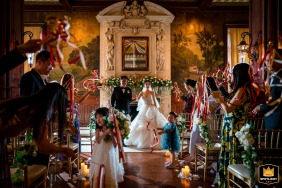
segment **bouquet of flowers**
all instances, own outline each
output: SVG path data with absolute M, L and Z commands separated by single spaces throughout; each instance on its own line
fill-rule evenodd
M 130 131 L 129 127 L 131 122 L 130 119 L 132 118 L 128 115 L 123 114 L 123 113 L 116 109 L 114 109 L 113 112 L 113 114 L 110 114 L 107 118 L 105 115 L 104 119 L 106 122 L 106 124 L 107 128 L 112 129 L 114 129 L 114 118 L 117 125 L 118 125 L 121 132 L 124 138 L 128 138 L 128 136 Z M 91 134 L 94 132 L 92 131 L 96 129 L 95 116 L 95 111 L 96 110 L 92 111 L 89 125 Z M 108 142 L 111 138 L 110 135 L 107 135 L 104 139 L 104 141 Z
M 255 141 L 252 135 L 253 128 L 252 124 L 245 124 L 240 130 L 235 133 L 235 135 L 238 139 L 241 145 L 244 149 L 244 152 L 242 152 L 242 158 L 244 166 L 246 166 L 248 169 L 250 173 L 250 177 L 252 178 L 252 183 L 254 183 L 254 173 L 255 169 L 254 165 L 257 159 L 257 154 L 253 145 L 255 142 Z
M 207 149 L 208 148 L 211 148 L 212 147 L 210 137 L 208 131 L 209 133 L 209 127 L 205 124 L 207 123 L 202 121 L 202 116 L 200 115 L 196 120 L 196 125 L 200 126 L 199 127 L 200 132 L 200 136 L 205 140 L 206 144 Z

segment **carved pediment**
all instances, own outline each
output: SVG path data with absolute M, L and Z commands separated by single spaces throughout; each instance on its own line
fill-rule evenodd
M 128 20 L 132 19 L 136 20 L 137 19 L 142 19 L 140 20 L 148 19 L 152 21 L 155 20 L 160 20 L 158 21 L 164 20 L 171 23 L 174 19 L 174 15 L 164 8 L 154 3 L 148 1 L 144 1 L 143 4 L 138 4 L 138 2 L 133 0 L 132 4 L 129 4 L 125 1 L 121 1 L 110 6 L 99 12 L 98 16 L 97 14 L 97 19 L 99 22 L 120 21 L 123 19 L 128 19 Z

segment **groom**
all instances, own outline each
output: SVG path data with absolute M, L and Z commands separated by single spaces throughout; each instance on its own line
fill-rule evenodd
M 127 86 L 127 76 L 121 76 L 120 79 L 120 86 L 115 87 L 111 96 L 111 106 L 113 106 L 113 107 L 126 115 L 126 114 L 130 114 L 130 103 L 132 100 L 132 92 L 130 88 L 128 87 Z M 123 144 L 126 148 L 126 146 L 123 141 Z

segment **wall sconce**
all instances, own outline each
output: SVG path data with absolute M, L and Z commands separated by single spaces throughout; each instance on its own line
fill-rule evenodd
M 34 53 L 27 53 L 27 58 L 28 64 L 30 67 L 31 68 L 33 64 L 34 60 Z M 23 36 L 28 35 L 30 40 L 31 38 L 32 40 L 33 34 L 31 31 L 26 31 L 21 35 Z
M 257 39 L 253 45 L 252 40 L 252 35 L 248 32 L 243 32 L 241 35 L 242 40 L 237 47 L 239 52 L 239 55 L 240 63 L 244 63 L 245 62 L 246 54 L 248 54 L 248 57 L 252 60 L 257 61 L 258 59 L 258 41 L 260 38 L 262 33 L 263 32 L 259 31 Z M 249 36 L 250 40 L 250 45 L 249 45 L 246 43 L 245 38 L 247 36 Z M 253 48 L 253 52 L 251 52 L 251 48 Z

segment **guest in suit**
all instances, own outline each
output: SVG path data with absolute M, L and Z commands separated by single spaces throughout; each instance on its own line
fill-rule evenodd
M 130 103 L 132 100 L 132 92 L 130 88 L 128 87 L 127 86 L 127 76 L 121 76 L 120 79 L 120 86 L 115 87 L 111 96 L 111 106 L 115 107 L 117 109 L 122 112 L 126 114 L 130 114 Z
M 280 102 L 279 102 L 271 106 L 266 103 L 261 104 L 255 107 L 253 111 L 254 114 L 257 114 L 259 112 L 265 113 L 264 118 L 264 123 L 265 129 L 271 130 L 274 129 L 282 129 L 282 103 Z M 282 61 L 280 60 L 274 60 L 273 63 L 272 68 L 273 72 L 271 76 L 270 83 L 270 92 L 272 97 L 269 103 L 271 103 L 276 100 L 280 98 L 282 98 Z
M 50 59 L 50 55 L 49 51 L 45 50 L 39 52 L 36 57 L 36 63 L 34 68 L 30 71 L 26 73 L 21 77 L 20 84 L 20 96 L 27 96 L 32 94 L 40 90 L 46 85 L 45 80 L 45 75 L 48 75 L 49 73 L 52 69 L 52 67 Z M 49 155 L 42 154 L 38 152 L 36 158 L 34 162 L 34 164 L 42 164 L 47 166 L 49 161 Z
M 20 84 L 20 95 L 23 96 L 29 95 L 35 92 L 36 92 L 46 85 L 45 79 L 45 75 L 48 75 L 52 69 L 51 61 L 50 60 L 50 52 L 46 50 L 42 50 L 44 51 L 39 52 L 36 57 L 36 63 L 34 68 L 30 71 L 26 73 L 21 77 Z
M 128 87 L 127 86 L 127 76 L 121 76 L 120 79 L 120 86 L 115 87 L 111 96 L 111 106 L 125 114 L 130 114 L 130 103 L 132 100 L 132 92 L 130 88 Z M 126 146 L 124 143 L 124 138 L 123 140 L 123 146 L 126 147 Z

